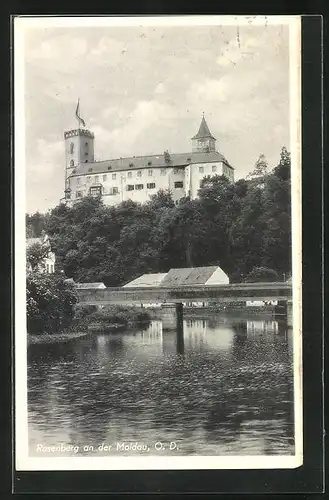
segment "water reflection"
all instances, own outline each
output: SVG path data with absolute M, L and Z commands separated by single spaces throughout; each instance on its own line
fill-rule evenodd
M 176 454 L 220 455 L 231 454 L 292 454 L 294 450 L 293 433 L 293 392 L 291 331 L 283 324 L 273 321 L 232 320 L 219 317 L 215 319 L 193 318 L 184 320 L 184 336 L 179 338 L 174 331 L 163 331 L 161 321 L 152 321 L 148 328 L 139 331 L 110 334 L 94 334 L 62 344 L 31 345 L 28 350 L 28 367 L 29 439 L 31 456 L 41 454 L 36 449 L 37 444 L 56 445 L 63 443 L 81 446 L 78 454 L 91 453 L 83 450 L 83 446 L 94 446 L 94 453 L 107 454 L 98 450 L 98 445 L 105 442 L 113 445 L 112 453 L 128 454 L 141 453 L 133 450 L 124 452 L 114 449 L 119 440 L 150 443 L 150 451 L 142 453 L 156 454 L 151 444 L 157 441 L 174 441 L 180 444 Z

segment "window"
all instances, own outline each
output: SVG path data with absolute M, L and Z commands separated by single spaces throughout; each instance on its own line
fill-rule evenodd
M 101 189 L 101 187 L 99 186 L 93 186 L 95 187 L 90 187 L 90 190 L 89 191 L 91 196 L 100 196 L 102 194 Z
M 105 173 L 102 178 L 103 180 L 103 182 L 107 180 L 107 176 Z
M 152 165 L 152 161 L 149 161 L 148 164 L 148 166 L 151 166 Z
M 153 175 L 153 171 L 154 170 L 150 169 L 148 171 L 148 176 L 152 176 Z
M 147 185 L 147 189 L 154 189 L 155 187 L 155 183 L 148 183 Z
M 129 177 L 127 178 L 131 178 L 132 176 L 132 172 L 128 172 L 127 176 Z
M 161 173 L 162 177 L 164 175 L 166 175 L 166 169 L 161 169 L 160 175 Z
M 142 184 L 136 184 L 135 187 L 136 190 L 142 190 L 144 187 L 144 185 Z
M 118 188 L 119 187 L 114 186 L 113 189 L 113 193 L 114 195 L 119 193 Z
M 112 180 L 116 180 L 116 175 L 114 172 L 112 175 Z
M 204 168 L 205 167 L 201 166 L 199 168 L 199 173 L 204 173 Z
M 138 171 L 137 172 L 137 177 L 141 177 L 142 175 L 142 171 L 140 170 Z
M 91 179 L 91 178 L 89 175 L 87 178 L 87 183 L 90 183 Z
M 173 173 L 176 174 L 174 175 L 179 174 L 180 170 L 179 168 L 174 168 Z
M 92 172 L 92 168 L 90 168 L 89 167 L 88 172 Z
M 81 184 L 80 183 L 80 178 L 77 178 L 77 185 Z
M 88 163 L 88 159 L 87 160 L 86 158 L 85 163 Z
M 175 188 L 183 188 L 183 182 L 181 181 L 177 181 L 179 182 L 175 182 L 174 185 Z
M 189 156 L 186 161 L 189 163 L 191 162 L 191 158 Z
M 133 163 L 129 163 L 129 167 L 133 167 L 135 165 Z
M 216 165 L 212 165 L 212 172 L 217 172 L 217 166 Z
M 72 155 L 74 152 L 74 144 L 72 141 L 70 144 L 70 154 Z
M 88 156 L 88 151 L 86 151 L 85 154 L 85 156 Z
M 70 166 L 73 167 L 74 165 L 74 160 L 72 160 L 74 159 L 70 160 Z
M 75 174 L 76 172 L 75 168 L 72 172 L 72 174 Z
M 99 183 L 99 176 L 95 176 L 95 183 Z
M 127 185 L 127 191 L 131 191 L 134 190 L 134 185 Z
M 112 168 L 111 164 L 109 167 L 108 165 L 108 170 L 111 170 Z
M 80 198 L 84 196 L 83 195 L 81 191 L 76 191 L 76 198 Z
M 88 142 L 85 142 L 85 148 L 87 151 L 89 146 Z

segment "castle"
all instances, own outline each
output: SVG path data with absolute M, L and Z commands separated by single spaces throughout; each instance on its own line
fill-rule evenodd
M 226 176 L 230 181 L 234 182 L 234 169 L 220 152 L 216 151 L 216 139 L 211 133 L 203 114 L 198 132 L 192 139 L 192 151 L 187 153 L 178 153 L 172 154 L 167 151 L 161 154 L 153 155 L 127 157 L 101 161 L 94 161 L 94 134 L 86 128 L 83 120 L 78 117 L 79 122 L 79 128 L 64 133 L 66 166 L 65 167 L 65 197 L 61 200 L 70 206 L 86 196 L 101 197 L 105 205 L 115 205 L 126 200 L 131 200 L 142 203 L 148 201 L 152 195 L 161 190 L 171 190 L 173 199 L 176 203 L 182 198 L 188 196 L 192 199 L 197 197 L 202 179 L 207 176 L 222 175 Z M 81 121 L 84 127 L 80 127 Z

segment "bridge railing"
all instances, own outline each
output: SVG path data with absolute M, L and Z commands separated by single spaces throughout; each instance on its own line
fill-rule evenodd
M 194 301 L 208 301 L 206 302 L 223 301 L 272 300 L 289 300 L 292 296 L 292 285 L 282 282 L 273 282 L 269 283 L 249 283 L 226 285 L 203 285 L 171 287 L 112 287 L 104 289 L 77 289 L 79 301 L 83 303 L 144 303 L 148 302 L 155 303 Z

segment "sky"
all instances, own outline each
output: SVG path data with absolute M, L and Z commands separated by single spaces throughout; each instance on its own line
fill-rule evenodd
M 88 127 L 95 135 L 95 160 L 101 160 L 127 156 L 163 153 L 167 148 L 171 153 L 191 152 L 191 137 L 198 131 L 203 111 L 212 134 L 217 138 L 217 148 L 235 169 L 235 179 L 243 178 L 252 170 L 259 155 L 264 154 L 271 168 L 278 163 L 282 146 L 289 147 L 289 35 L 287 26 L 262 24 L 238 26 L 169 26 L 27 27 L 24 31 L 24 68 L 25 122 L 26 212 L 32 213 L 38 210 L 44 212 L 56 206 L 63 196 L 65 159 L 63 133 L 77 126 L 75 115 L 77 101 L 80 97 L 80 112 Z

